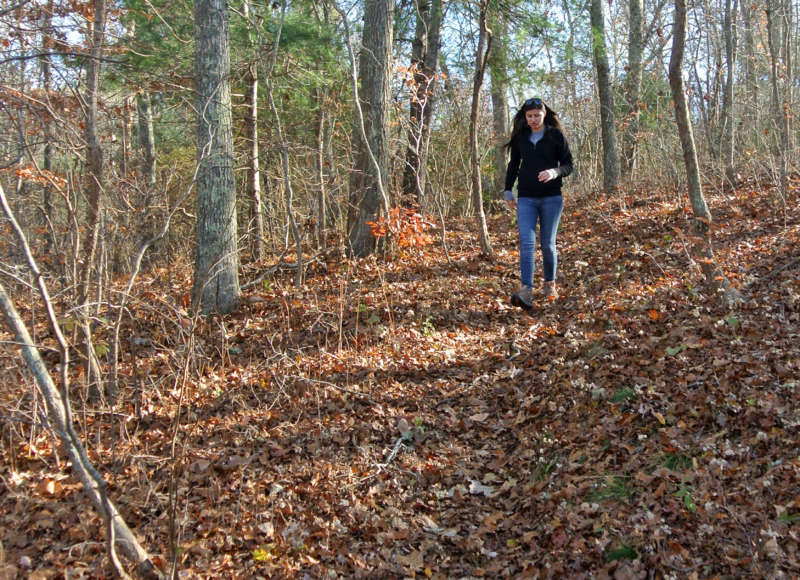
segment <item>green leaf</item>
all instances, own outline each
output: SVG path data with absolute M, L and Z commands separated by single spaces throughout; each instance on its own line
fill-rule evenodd
M 606 561 L 610 562 L 618 560 L 635 560 L 638 556 L 638 552 L 631 546 L 625 544 L 608 552 L 606 556 Z
M 682 343 L 677 346 L 673 347 L 667 347 L 665 351 L 668 356 L 674 356 L 682 352 L 688 348 L 686 344 Z
M 695 512 L 697 508 L 695 503 L 691 495 L 691 491 L 693 490 L 692 486 L 687 485 L 684 483 L 674 494 L 676 498 L 682 499 L 685 506 L 690 512 Z
M 612 403 L 621 403 L 628 400 L 632 400 L 636 398 L 636 391 L 629 387 L 625 387 L 616 391 L 609 400 Z

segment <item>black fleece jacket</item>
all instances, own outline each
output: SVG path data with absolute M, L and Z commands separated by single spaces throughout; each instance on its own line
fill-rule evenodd
M 529 127 L 525 127 L 514 139 L 510 148 L 511 155 L 506 174 L 505 190 L 510 191 L 518 177 L 518 197 L 543 197 L 561 194 L 562 178 L 570 174 L 573 169 L 573 159 L 566 139 L 561 131 L 553 127 L 546 126 L 544 134 L 535 146 L 530 140 L 531 131 Z M 560 175 L 547 183 L 538 182 L 538 174 L 545 169 L 556 169 Z

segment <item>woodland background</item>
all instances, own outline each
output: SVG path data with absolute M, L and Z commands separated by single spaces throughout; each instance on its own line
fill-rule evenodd
M 800 294 L 798 188 L 798 4 L 790 0 L 674 2 L 369 0 L 362 2 L 1 1 L 0 6 L 0 182 L 4 211 L 0 258 L 0 302 L 6 318 L 0 398 L 0 576 L 12 578 L 195 577 L 621 577 L 793 577 L 799 573 L 800 461 L 797 455 Z M 507 303 L 517 283 L 516 223 L 501 202 L 509 118 L 529 96 L 540 96 L 560 114 L 577 167 L 567 181 L 560 247 L 562 299 L 522 313 Z M 680 124 L 683 98 L 689 125 Z

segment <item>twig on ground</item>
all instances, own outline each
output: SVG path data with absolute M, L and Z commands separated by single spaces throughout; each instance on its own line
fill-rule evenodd
M 291 375 L 287 375 L 287 378 L 291 378 L 299 380 L 306 381 L 311 383 L 330 387 L 341 392 L 353 395 L 364 399 L 374 404 L 378 404 L 376 400 L 368 394 L 360 393 L 360 392 L 345 388 L 330 382 L 302 376 Z

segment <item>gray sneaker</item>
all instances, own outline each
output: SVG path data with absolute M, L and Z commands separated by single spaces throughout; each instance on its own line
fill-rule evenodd
M 530 309 L 532 306 L 532 286 L 522 285 L 519 290 L 511 296 L 511 301 L 512 305 L 526 309 Z

